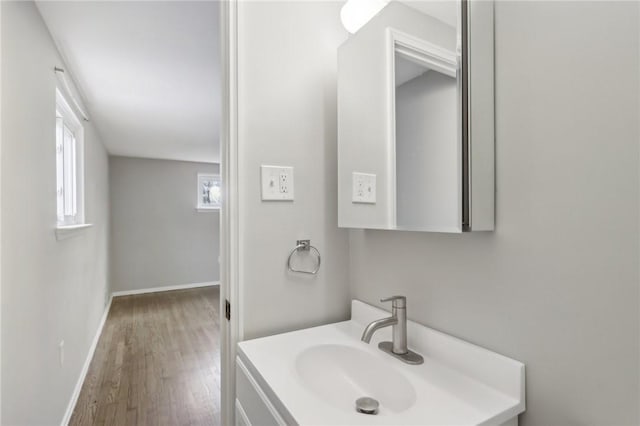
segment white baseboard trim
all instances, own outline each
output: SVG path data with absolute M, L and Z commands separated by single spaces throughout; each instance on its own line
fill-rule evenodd
M 181 290 L 195 288 L 214 286 L 218 286 L 220 285 L 219 281 L 214 281 L 210 282 L 194 283 L 187 284 L 167 286 L 150 288 L 142 289 L 131 290 L 117 291 L 112 293 L 112 297 L 116 297 L 130 295 L 168 291 L 177 290 Z
M 72 395 L 61 423 L 61 426 L 67 426 L 69 423 L 74 410 L 91 363 L 104 326 L 108 315 L 113 298 L 113 294 L 109 299 L 109 300 L 105 308 L 97 330 L 89 350 Z

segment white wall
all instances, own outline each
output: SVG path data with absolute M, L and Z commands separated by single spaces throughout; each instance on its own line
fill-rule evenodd
M 2 265 L 1 246 L 2 248 L 1 240 L 2 236 L 1 231 L 1 217 L 0 220 L 0 424 L 2 421 L 2 387 L 1 385 L 2 381 L 1 364 L 2 357 L 1 320 L 2 294 Z M 2 83 L 1 85 L 2 77 L 2 68 L 1 64 L 2 60 L 0 54 L 0 129 L 2 129 Z M 0 47 L 2 43 L 2 7 L 0 7 Z M 2 199 L 1 194 L 1 187 L 2 175 L 0 171 L 0 212 L 1 212 Z M 0 152 L 1 154 L 2 138 L 2 133 L 0 130 Z M 0 169 L 1 171 L 1 156 L 0 158 Z
M 64 66 L 33 2 L 2 2 L 1 56 L 2 70 L 2 153 L 1 171 L 2 193 L 2 331 L 2 425 L 56 425 L 62 420 L 108 299 L 108 159 L 100 139 L 91 123 L 85 123 L 86 220 L 94 225 L 73 238 L 58 241 L 55 236 L 56 216 L 55 129 L 55 83 L 54 66 Z M 59 365 L 58 345 L 61 340 L 65 341 L 64 366 Z
M 431 70 L 396 88 L 396 137 L 395 142 L 396 164 L 396 215 L 397 227 L 401 229 L 429 229 L 433 230 L 452 229 L 460 229 L 462 197 L 460 197 L 461 179 L 459 168 L 460 153 L 457 128 L 458 102 L 456 78 Z
M 376 304 L 381 296 L 404 293 L 408 298 L 408 315 L 413 319 L 524 362 L 527 368 L 527 411 L 522 417 L 522 425 L 630 425 L 639 423 L 640 326 L 639 307 L 639 186 L 638 161 L 639 19 L 637 2 L 497 2 L 495 10 L 496 62 L 496 167 L 497 171 L 496 232 L 454 235 L 381 231 L 350 231 L 351 296 Z
M 219 164 L 133 158 L 112 156 L 109 161 L 111 220 L 111 272 L 113 291 L 138 290 L 148 288 L 219 281 L 219 265 L 218 261 L 220 240 L 219 210 L 200 212 L 196 210 L 197 173 L 219 174 Z
M 244 337 L 249 338 L 345 319 L 349 313 L 347 231 L 337 229 L 336 110 L 336 51 L 347 35 L 339 20 L 340 2 L 240 2 L 238 6 L 239 128 L 240 218 L 240 243 L 242 304 L 241 309 Z M 260 164 L 293 166 L 295 170 L 295 202 L 260 202 Z M 295 246 L 296 239 L 309 238 L 322 254 L 324 264 L 316 277 L 287 273 L 285 263 L 290 250 Z

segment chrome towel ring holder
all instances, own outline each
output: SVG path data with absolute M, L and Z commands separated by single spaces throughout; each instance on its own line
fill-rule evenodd
M 295 248 L 291 251 L 288 257 L 287 262 L 287 267 L 290 272 L 294 272 L 315 275 L 319 271 L 321 263 L 321 256 L 319 251 L 315 247 L 310 244 L 310 240 L 297 240 Z M 291 261 L 294 254 L 298 252 L 308 252 L 312 250 L 314 251 L 317 257 L 317 264 L 315 269 L 311 271 L 304 270 L 300 270 L 296 269 L 291 266 Z

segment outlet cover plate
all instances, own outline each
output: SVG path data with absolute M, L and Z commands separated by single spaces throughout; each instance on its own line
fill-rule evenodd
M 294 171 L 293 167 L 275 166 L 261 165 L 261 197 L 263 201 L 290 201 L 294 200 Z
M 352 175 L 352 203 L 376 204 L 376 175 L 367 173 L 353 172 Z
M 353 172 L 351 176 L 352 187 L 351 196 L 351 202 L 355 203 L 370 204 L 376 204 L 376 174 Z

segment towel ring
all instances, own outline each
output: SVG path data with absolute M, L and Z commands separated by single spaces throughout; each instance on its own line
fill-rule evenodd
M 294 272 L 315 275 L 319 271 L 321 263 L 321 256 L 319 251 L 315 247 L 310 244 L 310 240 L 297 240 L 295 248 L 291 252 L 288 257 L 287 263 L 287 267 L 290 272 Z M 303 251 L 309 251 L 313 249 L 317 256 L 317 263 L 316 268 L 312 271 L 301 270 L 295 269 L 291 266 L 291 260 L 293 256 L 296 252 Z

